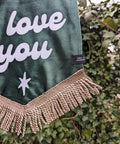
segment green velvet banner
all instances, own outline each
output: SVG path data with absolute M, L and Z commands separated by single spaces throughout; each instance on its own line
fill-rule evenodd
M 101 87 L 93 83 L 89 77 L 85 75 L 83 68 L 83 63 L 85 62 L 85 58 L 82 52 L 82 46 L 81 29 L 77 6 L 77 0 L 7 0 L 1 0 L 0 3 L 0 122 L 1 120 L 0 127 L 1 128 L 7 131 L 16 132 L 18 136 L 22 133 L 23 137 L 26 129 L 26 123 L 29 119 L 31 129 L 35 133 L 41 129 L 43 124 L 49 124 L 53 121 L 81 104 L 87 98 L 91 98 L 91 94 L 99 93 L 98 88 L 102 89 Z
M 77 4 L 76 0 L 39 0 L 5 0 L 0 2 L 0 94 L 14 101 L 18 102 L 22 104 L 26 104 L 43 93 L 57 84 L 78 70 L 82 68 L 82 65 L 71 65 L 71 56 L 74 55 L 82 54 L 82 46 L 81 33 L 78 14 Z M 22 82 L 26 80 L 26 84 Z

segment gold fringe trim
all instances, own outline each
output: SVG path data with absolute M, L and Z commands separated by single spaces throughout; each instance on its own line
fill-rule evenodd
M 0 118 L 1 124 L 0 128 L 7 131 L 11 130 L 11 132 L 16 132 L 18 136 L 19 135 L 21 134 L 24 136 L 26 129 L 26 124 L 27 120 L 29 120 L 32 131 L 35 133 L 41 129 L 42 129 L 42 123 L 45 124 L 49 124 L 56 119 L 73 109 L 79 105 L 81 105 L 88 97 L 89 99 L 92 97 L 91 94 L 97 94 L 99 93 L 98 89 L 102 89 L 101 87 L 93 83 L 91 79 L 87 76 L 85 75 L 84 70 L 80 70 L 74 74 L 63 81 L 40 96 L 30 102 L 26 105 L 22 105 L 13 101 L 10 100 L 2 96 L 0 96 Z

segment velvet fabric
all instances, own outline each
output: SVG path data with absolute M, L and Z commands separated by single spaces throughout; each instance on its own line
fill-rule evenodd
M 82 54 L 82 45 L 81 30 L 77 6 L 77 0 L 15 0 L 1 0 L 0 3 L 0 95 L 1 95 L 11 100 L 19 103 L 25 105 L 29 102 L 38 97 L 73 74 L 79 70 L 83 68 L 82 64 L 78 65 L 72 65 L 71 55 L 75 55 Z M 24 83 L 21 81 L 24 80 Z

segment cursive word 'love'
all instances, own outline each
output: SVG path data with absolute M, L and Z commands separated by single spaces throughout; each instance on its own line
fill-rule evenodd
M 32 30 L 36 33 L 40 33 L 43 29 L 50 28 L 50 30 L 55 31 L 60 30 L 58 29 L 62 28 L 66 21 L 65 17 L 63 20 L 63 14 L 60 12 L 56 12 L 51 15 L 48 22 L 48 19 L 47 14 L 43 14 L 41 17 L 41 22 L 40 20 L 41 24 L 39 26 L 38 22 L 39 24 L 39 18 L 38 14 L 37 17 L 36 15 L 33 21 L 33 25 L 32 23 L 30 19 L 31 18 L 25 17 L 21 18 L 18 22 L 14 28 L 13 24 L 17 14 L 17 11 L 13 11 L 10 17 L 7 28 L 6 32 L 8 36 L 11 36 L 15 34 L 16 33 L 20 35 L 23 35 L 27 33 Z

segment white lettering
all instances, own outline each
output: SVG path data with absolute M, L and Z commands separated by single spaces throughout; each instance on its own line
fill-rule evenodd
M 13 11 L 10 17 L 7 28 L 6 32 L 8 36 L 11 36 L 15 34 L 16 33 L 20 35 L 23 35 L 27 33 L 31 30 L 32 30 L 36 33 L 40 33 L 43 29 L 48 28 L 50 28 L 50 30 L 55 31 L 56 31 L 62 28 L 64 25 L 66 21 L 66 20 L 67 19 L 63 18 L 63 14 L 61 12 L 57 12 L 53 13 L 49 19 L 48 23 L 47 24 L 47 19 L 48 19 L 46 14 L 43 14 L 41 17 L 40 25 L 38 24 L 39 22 L 39 16 L 35 16 L 34 21 L 33 19 L 33 24 L 32 26 L 31 21 L 28 17 L 24 17 L 19 20 L 15 27 L 13 27 L 14 21 L 17 14 L 17 11 Z
M 31 22 L 29 18 L 25 17 L 21 19 L 18 23 L 16 28 L 16 32 L 20 35 L 24 35 L 25 34 L 30 30 L 32 29 L 31 24 Z M 24 27 L 24 25 L 25 25 L 25 26 Z
M 25 60 L 26 58 L 27 60 L 27 57 L 31 56 L 32 59 L 35 60 L 39 59 L 41 56 L 41 59 L 45 59 L 49 58 L 53 50 L 51 47 L 48 51 L 47 49 L 48 43 L 47 41 L 44 41 L 42 45 L 42 47 L 40 51 L 36 50 L 38 49 L 38 44 L 39 46 L 38 42 L 35 42 L 31 51 L 30 52 L 30 48 L 28 44 L 26 43 L 22 43 L 18 45 L 13 55 L 12 53 L 13 45 L 11 44 L 9 45 L 7 50 L 5 54 L 3 54 L 4 47 L 2 44 L 0 47 L 0 73 L 2 73 L 6 71 L 9 65 L 9 63 L 14 62 L 12 61 L 16 60 L 20 62 Z
M 0 73 L 4 73 L 2 72 L 6 71 L 7 67 L 8 69 L 9 62 L 12 62 L 14 59 L 14 55 L 10 54 L 12 53 L 13 46 L 11 43 L 8 47 L 6 54 L 3 54 L 4 47 L 2 44 L 0 47 L 0 63 L 4 63 L 0 65 Z
M 50 17 L 49 24 L 49 28 L 54 31 L 56 31 L 63 27 L 64 23 L 65 25 L 66 19 L 64 19 L 63 18 L 63 16 L 61 12 L 57 12 L 55 13 Z M 62 18 L 63 20 L 62 22 Z
M 30 54 L 33 60 L 35 60 L 39 58 L 41 56 L 42 59 L 46 59 L 49 58 L 49 57 L 51 54 L 53 50 L 52 48 L 48 50 L 47 51 L 48 42 L 46 41 L 44 41 L 42 47 L 40 51 L 37 50 L 38 48 L 39 43 L 37 42 L 34 43 L 32 51 L 31 50 Z
M 12 36 L 15 34 L 23 35 L 28 33 L 29 31 L 33 30 L 33 32 L 38 33 L 39 33 L 44 29 L 48 28 L 53 31 L 56 31 L 62 28 L 64 25 L 66 21 L 66 20 L 61 12 L 54 12 L 48 19 L 47 14 L 42 14 L 40 19 L 38 15 L 37 14 L 34 18 L 32 23 L 30 19 L 31 18 L 25 17 L 21 18 L 17 23 L 15 26 L 15 23 L 16 19 L 17 11 L 13 11 L 10 16 L 6 31 L 6 33 L 8 36 Z M 30 47 L 28 43 L 22 43 L 17 46 L 14 52 L 13 51 L 13 44 L 9 44 L 7 49 L 5 53 L 4 49 L 4 45 L 0 45 L 0 73 L 2 73 L 6 71 L 10 63 L 11 63 L 15 60 L 20 62 L 26 60 L 30 55 L 33 60 L 36 60 L 40 58 L 45 60 L 45 59 L 49 58 L 52 53 L 53 49 L 52 48 L 48 49 L 47 50 L 48 45 L 48 41 L 44 41 L 42 44 L 41 48 L 42 49 L 38 50 L 39 44 L 39 42 L 35 42 L 33 45 L 32 50 L 30 50 Z
M 29 55 L 30 48 L 28 44 L 26 43 L 22 43 L 18 45 L 15 51 L 15 59 L 18 61 L 24 61 Z M 23 53 L 22 51 L 23 49 Z
M 16 31 L 16 29 L 17 28 L 13 27 L 13 23 L 17 13 L 16 11 L 13 11 L 10 17 L 10 20 L 9 20 L 6 32 L 8 36 L 14 35 Z
M 42 60 L 43 59 L 47 59 L 51 54 L 52 53 L 52 49 L 47 50 L 47 47 L 48 43 L 49 42 L 45 41 L 42 46 L 41 52 L 40 52 Z
M 43 14 L 41 18 L 41 25 L 38 25 L 39 20 L 39 16 L 35 16 L 33 24 L 32 28 L 33 26 L 33 30 L 35 33 L 39 33 L 44 29 L 50 27 L 48 26 L 50 25 L 46 24 L 47 20 L 47 15 L 45 14 Z

